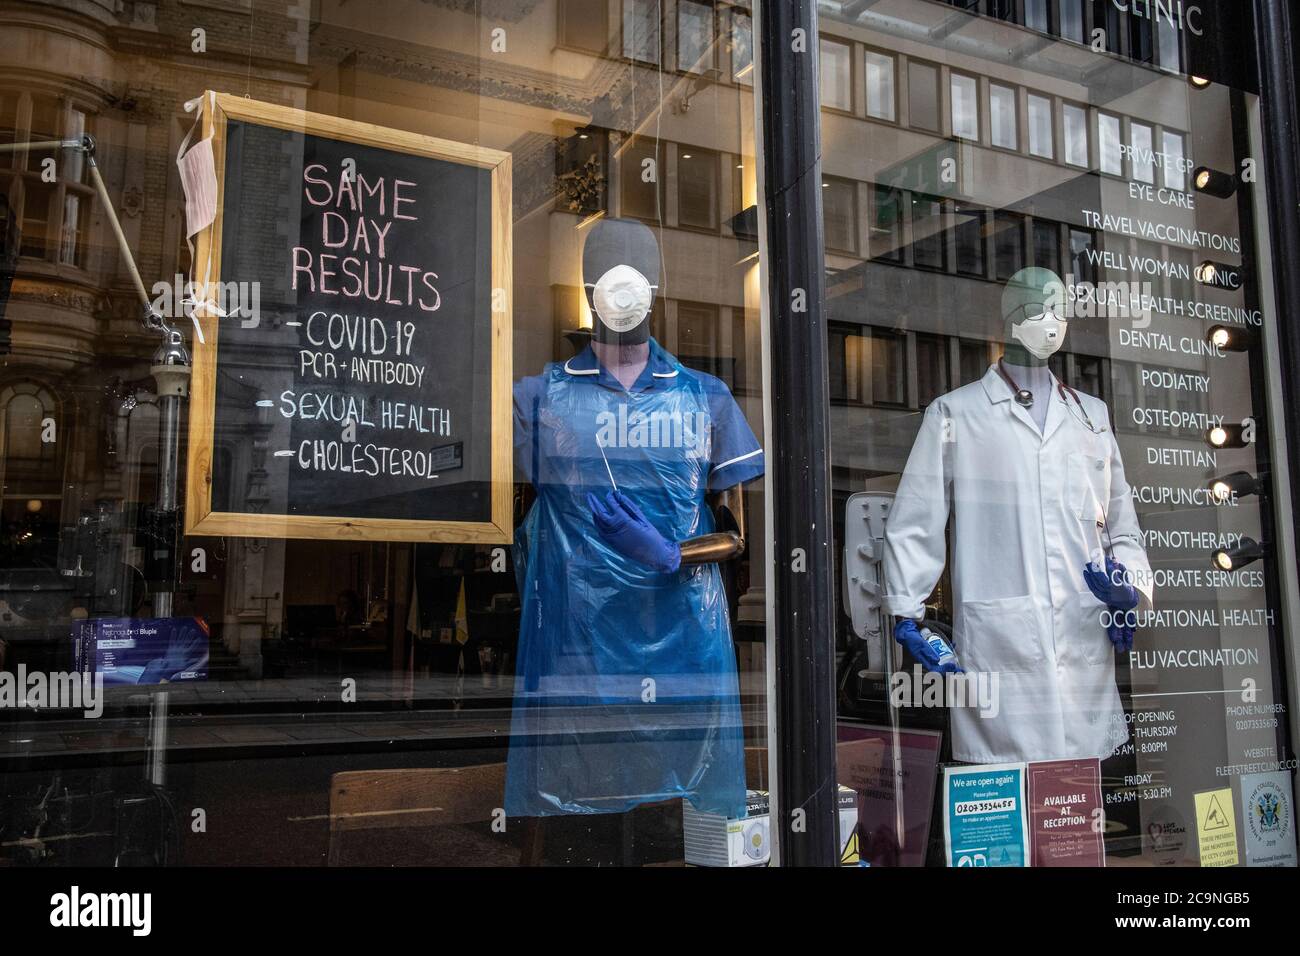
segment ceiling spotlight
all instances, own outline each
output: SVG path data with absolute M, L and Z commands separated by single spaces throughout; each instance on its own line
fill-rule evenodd
M 1257 343 L 1258 335 L 1253 329 L 1242 327 L 1233 327 L 1217 325 L 1210 328 L 1207 333 L 1206 339 L 1208 343 L 1221 350 L 1231 352 L 1244 352 L 1249 350 Z
M 1237 181 L 1234 176 L 1202 165 L 1193 171 L 1193 184 L 1197 191 L 1219 198 L 1230 198 L 1237 189 Z
M 1198 89 L 1205 89 L 1211 85 L 1211 80 L 1205 77 L 1194 75 L 1188 77 L 1189 84 Z
M 1205 435 L 1207 443 L 1215 448 L 1244 448 L 1249 444 L 1244 435 L 1244 426 L 1237 424 L 1222 424 L 1208 429 Z
M 1263 481 L 1244 471 L 1239 471 L 1211 480 L 1208 485 L 1209 489 L 1216 500 L 1221 503 L 1229 500 L 1234 497 L 1246 497 L 1252 495 L 1260 494 L 1263 489 Z
M 1196 279 L 1205 285 L 1232 290 L 1239 290 L 1242 286 L 1242 278 L 1240 268 L 1232 265 L 1207 260 L 1196 266 L 1194 272 Z
M 1227 572 L 1244 567 L 1264 557 L 1265 549 L 1262 544 L 1248 537 L 1243 537 L 1236 546 L 1218 549 L 1212 552 L 1211 559 L 1212 565 L 1219 570 Z

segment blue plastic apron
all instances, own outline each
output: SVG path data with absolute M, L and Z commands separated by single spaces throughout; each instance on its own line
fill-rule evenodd
M 566 364 L 551 364 L 517 403 L 516 453 L 539 494 L 516 537 L 515 560 L 521 587 L 522 614 L 505 809 L 512 816 L 626 811 L 641 803 L 685 797 L 702 810 L 743 817 L 745 786 L 737 675 L 725 594 L 717 564 L 685 565 L 673 574 L 659 574 L 610 550 L 599 537 L 584 495 L 590 491 L 602 496 L 611 489 L 610 475 L 665 537 L 679 541 L 715 530 L 706 502 L 715 433 L 707 378 L 685 369 L 655 344 L 651 364 L 630 392 L 624 390 L 586 354 Z

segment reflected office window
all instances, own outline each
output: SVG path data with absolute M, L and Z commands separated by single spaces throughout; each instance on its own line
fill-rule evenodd
M 1064 104 L 1062 110 L 1064 145 L 1064 160 L 1072 165 L 1086 168 L 1089 164 L 1088 147 L 1088 118 L 1086 109 L 1072 104 Z
M 1099 168 L 1102 173 L 1118 176 L 1123 176 L 1123 164 L 1121 120 L 1116 116 L 1103 113 L 1098 115 L 1098 142 Z
M 922 195 L 913 195 L 911 203 L 912 251 L 912 264 L 919 268 L 946 270 L 947 266 L 946 244 L 944 234 L 943 202 L 939 199 Z
M 1186 173 L 1189 167 L 1186 161 L 1185 150 L 1185 137 L 1181 134 L 1165 130 L 1162 134 L 1163 154 L 1163 183 L 1167 188 L 1182 191 L 1186 189 Z
M 562 0 L 558 5 L 559 21 L 559 42 L 561 46 L 604 55 L 608 41 L 608 3 L 604 0 Z
M 625 58 L 656 65 L 661 62 L 660 17 L 661 0 L 622 0 L 622 53 Z
M 873 257 L 897 262 L 901 261 L 903 246 L 903 192 L 886 186 L 872 185 L 872 207 L 869 223 L 869 254 Z
M 822 106 L 849 112 L 852 108 L 852 47 L 847 44 L 822 37 L 820 44 L 819 80 L 820 84 L 820 102 Z
M 1070 268 L 1076 283 L 1084 283 L 1095 284 L 1098 280 L 1099 271 L 1098 260 L 1099 251 L 1096 246 L 1096 237 L 1092 231 L 1071 227 L 1069 233 Z
M 986 372 L 991 362 L 989 343 L 964 340 L 959 340 L 958 345 L 958 356 L 960 381 L 956 384 L 963 385 L 978 381 Z
M 1050 159 L 1054 157 L 1052 99 L 1031 92 L 1027 97 L 1029 144 L 1029 150 L 1032 155 Z
M 912 127 L 937 132 L 940 125 L 938 70 L 935 66 L 917 61 L 908 61 L 908 97 L 909 123 Z
M 31 179 L 24 181 L 23 213 L 21 223 L 20 255 L 25 257 L 46 258 L 51 240 L 50 229 L 50 208 L 54 198 L 55 186 Z
M 823 210 L 825 243 L 828 250 L 856 255 L 858 251 L 856 184 L 852 181 L 823 177 Z
M 1157 27 L 1157 61 L 1159 66 L 1164 69 L 1176 72 L 1181 71 L 1183 63 L 1181 32 L 1175 24 L 1171 23 L 1165 18 L 1158 18 Z
M 691 367 L 713 374 L 726 371 L 719 366 L 723 360 L 719 346 L 719 307 L 714 304 L 678 301 L 677 306 L 677 335 L 676 354 L 683 362 Z
M 993 146 L 1016 151 L 1019 147 L 1018 135 L 1017 94 L 1016 88 L 991 83 L 989 89 L 990 107 L 989 105 L 991 141 Z
M 950 93 L 952 132 L 955 137 L 978 141 L 979 135 L 978 88 L 978 83 L 975 77 L 952 72 L 950 76 Z
M 657 222 L 662 219 L 662 192 L 660 186 L 663 150 L 652 138 L 632 137 L 620 153 L 621 215 Z
M 753 85 L 753 41 L 752 18 L 749 12 L 736 7 L 729 7 L 728 11 L 729 15 L 729 40 L 732 76 L 733 80 L 744 85 Z
M 677 201 L 678 221 L 680 225 L 698 229 L 717 230 L 719 223 L 719 154 L 711 150 L 705 150 L 681 145 L 678 149 L 677 178 Z
M 953 225 L 956 265 L 957 272 L 965 275 L 982 278 L 986 275 L 985 260 L 986 210 L 982 207 L 966 203 L 959 202 L 953 204 Z
M 895 57 L 868 49 L 865 54 L 866 82 L 866 106 L 868 116 L 892 122 L 896 121 Z
M 942 336 L 918 333 L 915 337 L 918 401 L 920 408 L 925 408 L 935 399 L 949 391 L 950 387 L 948 363 L 948 339 Z
M 0 144 L 10 143 L 14 142 L 17 123 L 17 94 L 0 90 Z M 0 169 L 11 168 L 13 163 L 13 154 L 0 154 Z
M 994 217 L 994 242 L 996 273 L 996 278 L 1001 281 L 1009 280 L 1016 272 L 1025 267 L 1025 251 L 1024 218 L 1019 215 L 999 210 Z
M 1059 0 L 1060 34 L 1063 38 L 1080 43 L 1085 41 L 1084 0 Z
M 1145 183 L 1154 183 L 1153 130 L 1149 125 L 1133 122 L 1130 125 L 1130 151 L 1132 167 L 1132 179 Z
M 1008 21 L 1016 20 L 1016 0 L 986 0 L 986 11 L 987 15 L 993 18 Z
M 1050 30 L 1051 24 L 1049 0 L 1025 0 L 1025 25 L 1031 29 L 1046 33 Z
M 1143 63 L 1153 63 L 1155 59 L 1155 33 L 1152 20 L 1144 16 L 1134 15 L 1129 17 L 1130 46 L 1128 51 L 1131 59 Z M 1154 8 L 1150 12 L 1155 13 Z
M 905 337 L 903 333 L 879 329 L 870 329 L 867 339 L 870 346 L 871 400 L 874 405 L 904 406 L 907 400 L 906 381 Z
M 1054 221 L 1035 219 L 1032 225 L 1034 266 L 1048 269 L 1060 276 L 1061 270 L 1060 225 Z
M 685 72 L 702 73 L 715 68 L 716 32 L 715 12 L 712 0 L 677 0 L 677 68 Z

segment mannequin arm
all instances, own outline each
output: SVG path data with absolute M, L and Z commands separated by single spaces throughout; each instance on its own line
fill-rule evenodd
M 681 564 L 698 564 L 719 562 L 741 556 L 745 550 L 745 521 L 742 488 L 736 484 L 710 497 L 710 505 L 714 510 L 718 531 L 685 540 L 680 543 Z

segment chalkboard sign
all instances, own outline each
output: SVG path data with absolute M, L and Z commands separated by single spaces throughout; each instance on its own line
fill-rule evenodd
M 224 95 L 204 96 L 203 136 L 211 136 L 218 184 L 215 222 L 198 235 L 192 277 L 197 322 L 189 438 L 186 533 L 214 535 L 500 543 L 511 538 L 510 257 L 511 161 L 507 153 Z

